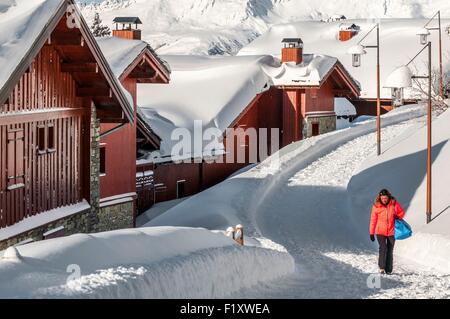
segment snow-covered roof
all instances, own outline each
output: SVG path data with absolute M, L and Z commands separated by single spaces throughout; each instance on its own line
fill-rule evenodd
M 142 24 L 142 23 L 139 17 L 115 17 L 113 20 L 114 23 L 127 23 L 138 24 Z
M 168 85 L 155 85 L 139 84 L 137 92 L 137 103 L 148 124 L 161 139 L 160 151 L 162 156 L 170 156 L 171 149 L 178 141 L 171 141 L 171 134 L 175 128 L 186 128 L 193 136 L 194 129 L 194 121 L 201 121 L 201 129 L 216 128 L 221 132 L 225 131 L 258 95 L 273 86 L 319 87 L 331 72 L 339 63 L 337 59 L 330 56 L 306 54 L 301 64 L 289 63 L 282 63 L 276 58 L 267 55 L 233 57 L 181 56 L 165 56 L 172 68 L 171 81 Z M 218 153 L 224 149 L 221 141 L 216 141 L 215 148 Z M 202 154 L 202 150 L 192 147 L 192 153 Z
M 160 148 L 162 155 L 170 155 L 172 147 L 177 141 L 171 141 L 172 131 L 176 128 L 185 128 L 190 132 L 194 132 L 194 121 L 201 121 L 201 129 L 216 128 L 223 132 L 245 109 L 256 96 L 270 87 L 272 79 L 263 71 L 263 67 L 278 64 L 271 56 L 225 57 L 193 56 L 164 56 L 172 67 L 171 80 L 169 84 L 159 85 L 138 84 L 137 97 L 137 102 L 149 125 L 162 140 Z M 223 144 L 217 140 L 216 150 L 223 150 Z M 193 149 L 192 152 L 201 151 Z
M 101 37 L 96 39 L 111 68 L 116 77 L 119 78 L 125 70 L 143 51 L 148 45 L 146 42 L 139 40 L 134 40 L 124 39 L 116 37 Z
M 96 39 L 101 49 L 112 69 L 116 77 L 119 78 L 129 65 L 130 66 L 141 53 L 147 48 L 164 69 L 167 74 L 170 73 L 170 69 L 166 61 L 165 61 L 158 56 L 156 54 L 147 42 L 140 40 L 125 39 L 112 36 L 114 37 L 101 37 Z
M 271 66 L 264 66 L 264 69 L 268 75 L 270 75 L 274 85 L 287 86 L 291 85 L 300 86 L 320 86 L 322 81 L 329 73 L 337 63 L 337 59 L 333 57 L 313 54 L 303 55 L 303 62 L 297 65 L 293 62 L 287 62 L 275 67 Z
M 96 44 L 92 35 L 86 23 L 75 5 L 73 0 L 0 0 L 2 5 L 0 7 L 0 28 L 9 31 L 0 33 L 0 64 L 2 68 L 0 75 L 0 100 L 5 100 L 11 88 L 15 85 L 56 26 L 64 14 L 73 15 L 75 19 L 81 18 L 79 22 L 80 30 L 83 35 L 92 45 L 92 52 L 104 70 L 106 79 L 116 95 L 118 103 L 123 109 L 130 120 L 133 118 L 132 108 L 133 102 L 131 95 L 126 91 L 118 80 L 113 74 L 101 51 Z M 72 5 L 72 10 L 68 7 Z
M 44 30 L 46 26 L 52 18 L 66 1 L 62 0 L 0 0 L 0 29 L 4 31 L 0 33 L 0 63 L 1 67 L 0 78 L 0 89 L 4 87 L 6 83 L 32 47 L 36 40 Z

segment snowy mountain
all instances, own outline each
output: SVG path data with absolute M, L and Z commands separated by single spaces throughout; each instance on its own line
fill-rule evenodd
M 84 15 L 88 21 L 92 21 L 95 12 L 99 12 L 102 19 L 112 27 L 112 19 L 116 16 L 139 16 L 143 22 L 143 39 L 149 42 L 161 54 L 233 54 L 264 32 L 273 24 L 285 23 L 302 20 L 325 20 L 336 15 L 344 15 L 348 18 L 422 18 L 432 16 L 434 12 L 440 9 L 443 17 L 450 17 L 450 2 L 446 0 L 385 0 L 381 1 L 361 0 L 350 0 L 340 1 L 318 0 L 314 1 L 304 0 L 78 0 Z

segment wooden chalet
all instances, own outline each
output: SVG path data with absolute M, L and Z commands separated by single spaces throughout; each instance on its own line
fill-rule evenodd
M 136 170 L 137 146 L 145 145 L 151 149 L 159 149 L 160 139 L 143 119 L 137 108 L 137 83 L 144 83 L 149 85 L 156 84 L 167 84 L 170 79 L 170 71 L 166 64 L 161 60 L 147 43 L 132 35 L 136 30 L 131 27 L 122 29 L 120 33 L 114 33 L 113 37 L 97 39 L 99 44 L 103 51 L 116 76 L 123 86 L 130 94 L 134 102 L 133 115 L 134 120 L 130 122 L 117 124 L 101 123 L 100 156 L 100 207 L 107 207 L 111 204 L 115 205 L 119 202 L 123 205 L 130 202 L 135 202 L 137 189 L 142 194 L 142 187 L 143 182 Z M 140 21 L 138 17 L 126 18 L 114 18 L 114 22 L 121 21 Z M 146 185 L 147 190 L 152 184 L 146 178 Z M 145 195 L 141 194 L 140 200 Z
M 258 154 L 261 146 L 270 151 L 273 143 L 282 147 L 299 140 L 316 135 L 326 133 L 336 129 L 336 115 L 334 111 L 335 97 L 357 98 L 360 94 L 360 87 L 336 58 L 303 54 L 303 43 L 300 38 L 284 39 L 280 66 L 275 69 L 279 74 L 273 78 L 269 87 L 262 92 L 255 95 L 248 105 L 242 105 L 241 110 L 228 127 L 233 128 L 265 128 L 269 130 L 273 128 L 279 128 L 280 135 L 276 137 L 277 141 L 272 141 L 270 136 L 267 140 L 267 145 L 258 145 Z M 232 157 L 236 158 L 236 154 L 243 148 L 246 156 L 244 163 L 227 163 L 224 155 L 223 163 L 209 163 L 203 160 L 197 161 L 192 159 L 191 163 L 155 162 L 152 168 L 154 183 L 157 187 L 153 190 L 154 202 L 165 201 L 192 195 L 223 180 L 239 169 L 249 164 L 250 160 L 248 144 L 244 140 L 243 144 L 235 141 Z M 318 65 L 320 69 L 316 73 L 320 75 L 317 81 L 311 81 L 312 75 L 304 79 L 301 76 L 309 70 L 309 65 Z M 169 101 L 175 92 L 149 91 L 153 94 L 167 94 Z M 225 133 L 223 141 L 224 145 L 230 142 L 229 137 Z M 152 203 L 141 207 L 140 212 L 145 211 Z M 237 136 L 238 141 L 246 136 Z M 181 70 L 185 71 L 187 66 L 183 65 Z M 160 135 L 161 139 L 168 138 Z M 258 157 L 258 161 L 264 159 Z M 173 69 L 173 73 L 178 71 Z
M 99 175 L 102 169 L 100 142 L 100 128 L 130 125 L 135 122 L 135 111 L 132 98 L 126 92 L 111 69 L 86 23 L 71 0 L 41 0 L 30 6 L 29 0 L 17 0 L 14 9 L 0 13 L 0 24 L 4 30 L 13 27 L 22 32 L 11 31 L 11 37 L 18 36 L 15 40 L 0 45 L 0 60 L 2 64 L 0 85 L 0 249 L 15 244 L 79 232 L 103 231 L 133 225 L 134 210 L 133 205 L 116 207 L 113 202 L 107 209 L 100 207 Z M 21 7 L 26 7 L 27 17 L 15 16 Z M 140 66 L 138 70 L 146 71 L 146 65 Z M 19 24 L 15 26 L 7 25 L 12 21 Z M 110 183 L 120 183 L 114 179 Z

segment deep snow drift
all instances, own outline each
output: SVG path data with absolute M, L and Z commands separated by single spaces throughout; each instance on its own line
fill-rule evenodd
M 115 16 L 139 16 L 143 22 L 143 39 L 149 42 L 161 54 L 234 54 L 241 48 L 268 30 L 270 25 L 305 20 L 325 20 L 336 15 L 344 15 L 348 18 L 421 18 L 430 17 L 440 8 L 444 17 L 450 17 L 450 3 L 446 0 L 385 0 L 381 1 L 365 0 L 344 0 L 340 1 L 318 0 L 314 1 L 304 0 L 223 0 L 219 1 L 211 0 L 77 0 L 82 6 L 82 13 L 88 21 L 92 20 L 96 11 L 100 13 L 103 22 L 113 28 L 112 21 Z
M 271 249 L 261 247 L 261 243 L 253 240 L 243 248 L 220 232 L 213 232 L 203 229 L 164 227 L 126 229 L 95 234 L 78 234 L 66 237 L 42 241 L 17 247 L 17 252 L 12 247 L 1 253 L 0 264 L 0 297 L 5 298 L 17 297 L 26 298 L 161 298 L 221 298 L 242 289 L 292 273 L 294 269 L 292 257 L 277 246 L 272 244 Z

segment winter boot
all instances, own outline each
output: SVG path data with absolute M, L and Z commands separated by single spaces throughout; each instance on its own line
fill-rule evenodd
M 385 270 L 384 269 L 380 269 L 379 272 L 381 274 L 386 274 Z

